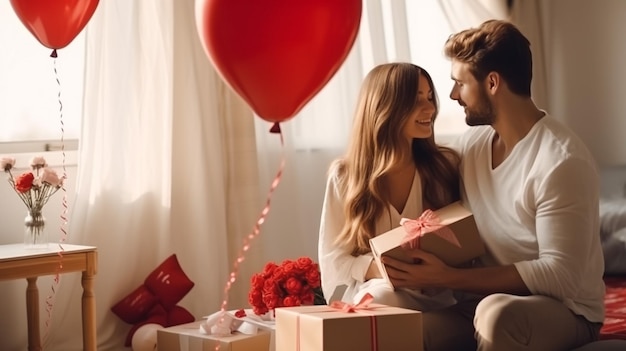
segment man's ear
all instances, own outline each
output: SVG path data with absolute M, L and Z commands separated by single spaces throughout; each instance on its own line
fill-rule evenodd
M 500 75 L 496 72 L 490 72 L 487 76 L 485 80 L 486 87 L 488 91 L 492 94 L 494 94 L 497 90 L 501 83 L 501 79 Z

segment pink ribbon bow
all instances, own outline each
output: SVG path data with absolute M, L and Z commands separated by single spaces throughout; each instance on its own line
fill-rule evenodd
M 329 306 L 336 309 L 340 309 L 342 312 L 346 312 L 350 313 L 355 312 L 358 310 L 368 309 L 369 305 L 374 299 L 374 298 L 370 293 L 366 293 L 357 304 L 351 304 L 341 301 L 333 301 Z
M 440 220 L 434 212 L 430 210 L 427 210 L 422 213 L 418 219 L 411 220 L 413 219 L 402 218 L 400 221 L 400 225 L 402 225 L 407 233 L 401 244 L 402 247 L 412 249 L 419 248 L 419 239 L 426 234 L 431 232 L 445 240 L 461 248 L 461 246 L 453 231 L 444 225 L 440 224 Z

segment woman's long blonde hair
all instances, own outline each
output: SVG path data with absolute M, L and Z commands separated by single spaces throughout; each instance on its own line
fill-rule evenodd
M 408 63 L 389 63 L 380 65 L 371 70 L 363 81 L 354 117 L 353 127 L 349 144 L 345 156 L 332 164 L 330 172 L 337 175 L 340 195 L 344 200 L 344 211 L 346 222 L 337 240 L 337 244 L 350 246 L 353 255 L 359 255 L 370 251 L 369 239 L 375 236 L 376 222 L 388 209 L 388 198 L 384 191 L 383 179 L 398 163 L 406 157 L 406 139 L 401 132 L 412 111 L 416 108 L 419 77 L 422 73 L 427 79 L 432 90 L 436 116 L 439 109 L 432 79 L 426 71 L 416 65 Z M 458 156 L 453 150 L 435 145 L 434 136 L 424 139 L 414 139 L 412 145 L 412 155 L 422 182 L 423 202 L 426 208 L 437 209 L 458 199 L 459 195 Z

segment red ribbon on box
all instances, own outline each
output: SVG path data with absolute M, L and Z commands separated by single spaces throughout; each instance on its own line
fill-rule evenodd
M 370 293 L 366 293 L 357 304 L 351 304 L 341 301 L 333 301 L 329 306 L 333 308 L 339 309 L 343 312 L 352 313 L 357 312 L 361 310 L 365 310 L 369 308 L 369 304 L 375 299 Z M 372 351 L 378 351 L 377 329 L 376 320 L 376 316 L 370 315 L 371 342 L 372 347 Z
M 418 219 L 412 219 L 402 218 L 400 221 L 400 225 L 402 225 L 407 233 L 401 244 L 402 247 L 412 249 L 419 248 L 419 239 L 427 233 L 432 233 L 461 248 L 461 246 L 453 231 L 445 225 L 440 224 L 440 219 L 432 210 L 427 210 L 422 213 Z

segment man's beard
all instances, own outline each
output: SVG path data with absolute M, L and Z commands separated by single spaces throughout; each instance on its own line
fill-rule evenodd
M 479 90 L 479 97 L 478 102 L 476 108 L 466 108 L 466 124 L 470 126 L 487 125 L 492 125 L 495 120 L 495 114 L 493 106 L 487 95 L 486 91 L 483 89 Z

